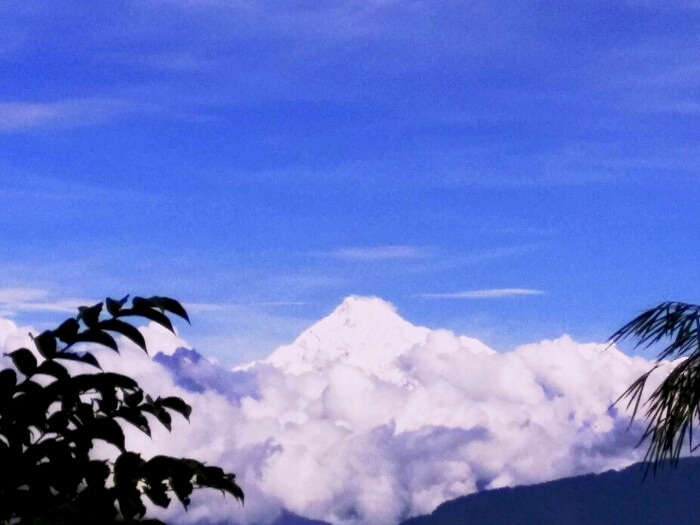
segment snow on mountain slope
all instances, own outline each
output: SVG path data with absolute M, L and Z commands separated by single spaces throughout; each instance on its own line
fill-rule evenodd
M 424 342 L 430 331 L 426 328 L 414 326 L 400 317 L 392 305 L 378 298 L 352 296 L 347 298 L 330 314 L 303 332 L 292 344 L 283 346 L 274 351 L 265 361 L 289 373 L 295 374 L 327 368 L 331 364 L 341 362 L 381 376 L 388 372 L 393 361 L 400 355 L 414 345 Z
M 394 306 L 378 297 L 349 296 L 332 313 L 306 330 L 291 344 L 279 347 L 264 362 L 291 374 L 299 374 L 311 371 L 321 371 L 335 364 L 345 364 L 393 383 L 404 384 L 407 380 L 399 359 L 417 345 L 423 345 L 430 339 L 442 339 L 450 342 L 445 345 L 436 345 L 443 350 L 454 351 L 464 350 L 470 353 L 489 353 L 494 352 L 477 340 L 465 337 L 456 340 L 449 336 L 445 337 L 445 331 L 434 331 L 427 328 L 413 325 L 398 315 Z

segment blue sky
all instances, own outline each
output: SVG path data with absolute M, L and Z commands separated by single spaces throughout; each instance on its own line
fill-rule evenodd
M 366 1 L 290 2 L 144 0 L 113 3 L 4 2 L 0 9 L 0 211 L 0 312 L 36 326 L 63 318 L 60 309 L 73 301 L 127 293 L 171 295 L 192 305 L 193 325 L 182 334 L 203 351 L 230 363 L 258 357 L 323 315 L 348 294 L 372 294 L 391 300 L 411 322 L 455 329 L 501 348 L 567 332 L 582 340 L 601 340 L 636 312 L 665 299 L 700 301 L 699 254 L 700 234 L 700 5 L 696 2 L 532 2 Z

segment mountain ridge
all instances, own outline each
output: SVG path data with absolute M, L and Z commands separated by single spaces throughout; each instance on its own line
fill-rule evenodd
M 700 485 L 700 457 L 681 458 L 676 468 L 665 468 L 652 477 L 643 478 L 647 464 L 637 463 L 621 470 L 610 470 L 602 473 L 568 477 L 542 483 L 482 491 L 464 496 L 442 503 L 429 515 L 419 516 L 403 521 L 400 525 L 454 525 L 467 523 L 495 525 L 558 525 L 564 523 L 568 525 L 660 525 L 671 523 L 699 524 L 700 517 L 697 513 L 697 490 Z

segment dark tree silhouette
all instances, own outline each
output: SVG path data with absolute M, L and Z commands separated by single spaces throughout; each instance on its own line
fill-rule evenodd
M 632 420 L 637 416 L 646 382 L 652 372 L 660 366 L 662 360 L 684 358 L 651 394 L 644 406 L 644 414 L 648 423 L 639 444 L 650 440 L 644 461 L 649 461 L 654 470 L 665 460 L 669 459 L 674 465 L 678 462 L 683 446 L 687 440 L 689 450 L 693 451 L 693 426 L 700 423 L 700 305 L 677 302 L 665 302 L 644 312 L 621 328 L 610 337 L 611 344 L 627 338 L 636 339 L 636 347 L 649 347 L 665 341 L 654 366 L 632 383 L 615 403 L 627 398 L 627 407 L 633 407 Z
M 0 523 L 57 524 L 162 523 L 146 518 L 145 497 L 159 507 L 167 507 L 174 495 L 186 508 L 194 489 L 205 487 L 218 489 L 242 501 L 244 496 L 233 475 L 193 459 L 158 455 L 146 460 L 136 453 L 126 450 L 122 424 L 129 424 L 150 436 L 150 423 L 157 421 L 171 430 L 171 413 L 176 412 L 188 419 L 192 408 L 179 397 L 153 398 L 144 392 L 137 382 L 125 375 L 103 371 L 93 354 L 76 350 L 77 343 L 100 344 L 118 352 L 118 345 L 111 333 L 124 336 L 146 351 L 146 343 L 138 329 L 123 319 L 136 316 L 153 321 L 173 331 L 167 312 L 190 320 L 179 302 L 166 297 L 134 298 L 128 306 L 128 296 L 118 301 L 110 299 L 89 307 L 80 307 L 78 315 L 65 321 L 57 328 L 32 337 L 35 349 L 22 348 L 8 353 L 15 367 L 0 370 Z M 94 440 L 103 440 L 115 446 L 119 453 L 114 461 L 95 458 L 91 454 Z M 99 368 L 97 373 L 74 373 L 75 368 L 91 371 Z M 78 363 L 69 369 L 61 363 L 68 361 Z

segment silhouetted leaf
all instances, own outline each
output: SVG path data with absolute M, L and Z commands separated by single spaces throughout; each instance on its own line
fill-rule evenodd
M 188 314 L 184 308 L 181 303 L 171 298 L 159 296 L 154 296 L 147 299 L 152 303 L 158 307 L 162 309 L 170 312 L 184 319 L 189 323 L 190 321 Z
M 141 518 L 147 510 L 141 500 L 141 492 L 136 488 L 131 488 L 127 489 L 117 488 L 116 491 L 120 510 L 123 516 L 128 519 L 133 519 L 136 523 L 141 521 L 133 518 Z
M 84 429 L 90 429 L 90 425 L 94 422 L 96 418 L 96 414 L 93 406 L 91 402 L 82 402 L 79 397 L 79 401 L 75 404 L 73 406 L 74 413 L 80 421 Z M 85 437 L 92 439 L 92 434 L 88 433 Z
M 90 307 L 83 306 L 79 307 L 79 314 L 78 318 L 83 320 L 83 321 L 88 328 L 92 328 L 98 322 L 99 316 L 102 310 L 103 305 L 102 301 Z
M 151 435 L 150 425 L 147 419 L 138 408 L 126 406 L 122 406 L 114 415 L 116 417 L 120 417 L 134 426 L 149 436 Z
M 125 440 L 122 428 L 114 419 L 103 417 L 93 419 L 89 427 L 85 429 L 91 439 L 100 439 L 112 444 L 121 450 L 124 451 Z
M 177 476 L 173 476 L 171 479 L 172 488 L 178 498 L 185 508 L 187 508 L 191 502 L 190 496 L 194 488 L 194 486 L 191 480 L 191 476 L 189 472 L 186 472 L 185 475 Z
M 34 342 L 37 349 L 42 356 L 48 359 L 52 358 L 55 355 L 57 347 L 56 340 L 52 331 L 47 331 L 43 332 L 33 339 Z
M 153 503 L 161 507 L 166 508 L 169 504 L 171 500 L 169 496 L 167 495 L 168 487 L 164 481 L 158 480 L 150 481 L 145 489 L 145 493 Z
M 26 376 L 31 376 L 37 368 L 37 360 L 33 353 L 29 349 L 21 348 L 8 354 L 11 358 L 17 370 Z
M 149 484 L 154 485 L 167 479 L 168 484 L 182 504 L 187 507 L 191 501 L 189 497 L 194 487 L 192 481 L 196 473 L 196 469 L 197 462 L 184 458 L 174 458 L 160 455 L 155 456 L 145 463 L 143 470 L 145 478 Z
M 135 296 L 132 300 L 132 306 L 139 308 L 153 308 L 157 306 L 154 302 L 149 299 L 144 298 L 139 296 Z
M 224 492 L 227 492 L 243 502 L 244 500 L 244 494 L 242 490 L 236 483 L 234 474 L 226 473 L 220 467 L 198 464 L 196 470 L 197 474 L 195 479 L 197 484 L 201 486 L 218 489 Z
M 164 398 L 158 400 L 162 406 L 176 411 L 185 417 L 188 421 L 192 410 L 191 406 L 179 397 L 172 396 Z
M 0 400 L 9 398 L 11 394 L 15 387 L 17 383 L 17 377 L 15 371 L 11 369 L 4 369 L 0 371 Z
M 100 374 L 97 374 L 100 380 L 104 380 L 109 382 L 112 386 L 126 389 L 133 390 L 139 389 L 139 385 L 135 380 L 128 376 L 121 374 L 109 372 L 105 372 Z
M 98 362 L 94 355 L 88 352 L 82 353 L 65 352 L 57 353 L 54 359 L 61 359 L 75 361 L 87 364 L 102 369 Z
M 129 295 L 125 295 L 121 300 L 115 300 L 111 298 L 106 298 L 106 306 L 109 313 L 114 317 L 116 317 L 121 308 L 122 308 L 128 299 Z
M 81 392 L 86 392 L 90 390 L 95 390 L 100 391 L 109 388 L 119 388 L 131 390 L 138 389 L 138 383 L 131 378 L 125 375 L 109 372 L 104 372 L 93 374 L 81 374 L 74 376 L 71 380 L 71 387 Z
M 77 320 L 73 318 L 69 318 L 60 325 L 55 331 L 55 335 L 62 341 L 69 344 L 72 344 L 79 330 L 80 326 Z
M 139 389 L 133 393 L 125 395 L 125 402 L 127 406 L 131 407 L 135 407 L 140 404 L 143 400 L 144 396 L 143 391 Z
M 171 322 L 166 315 L 161 312 L 150 307 L 144 306 L 143 303 L 139 303 L 139 307 L 134 305 L 132 308 L 122 310 L 117 317 L 136 316 L 144 317 L 157 323 L 174 333 L 174 329 Z
M 78 334 L 74 340 L 76 342 L 97 343 L 108 347 L 117 352 L 120 352 L 117 344 L 113 337 L 106 332 L 96 329 L 94 330 L 88 330 Z
M 146 351 L 146 343 L 144 338 L 137 328 L 125 322 L 115 319 L 109 319 L 99 323 L 99 328 L 102 330 L 107 330 L 117 332 L 125 336 L 145 351 Z
M 132 452 L 123 452 L 116 460 L 114 466 L 114 481 L 121 512 L 126 518 L 141 517 L 145 512 L 145 508 L 141 500 L 140 493 L 137 489 L 137 484 L 141 476 L 141 466 L 145 463 L 139 455 Z
M 105 461 L 97 460 L 93 460 L 88 463 L 86 470 L 86 480 L 88 485 L 103 486 L 111 472 L 110 468 Z
M 639 443 L 650 440 L 645 459 L 649 461 L 648 465 L 655 473 L 658 466 L 668 458 L 673 463 L 677 462 L 686 439 L 690 450 L 693 442 L 692 429 L 700 418 L 700 305 L 672 302 L 664 302 L 641 314 L 614 333 L 610 339 L 610 345 L 631 337 L 636 338 L 635 347 L 649 347 L 668 337 L 669 342 L 659 353 L 655 365 L 631 384 L 615 403 L 627 398 L 627 408 L 632 407 L 632 421 L 638 415 L 645 386 L 650 375 L 664 360 L 687 356 L 666 377 L 652 393 L 644 405 L 647 426 Z
M 28 379 L 17 384 L 15 388 L 15 393 L 34 395 L 41 393 L 43 387 L 39 384 Z
M 113 417 L 113 413 L 117 408 L 119 403 L 116 394 L 116 389 L 110 385 L 109 387 L 103 388 L 99 390 L 101 397 L 98 402 L 99 410 L 105 414 Z
M 61 410 L 54 413 L 47 418 L 47 425 L 49 429 L 53 432 L 60 432 L 64 431 L 67 427 L 69 422 L 68 416 L 66 412 Z
M 57 379 L 65 379 L 70 377 L 66 368 L 61 365 L 53 360 L 46 360 L 41 363 L 36 369 L 35 374 L 43 374 L 51 376 Z
M 171 431 L 171 417 L 169 413 L 162 407 L 154 403 L 148 404 L 141 405 L 141 410 L 150 413 L 155 416 L 162 425 L 169 431 Z

